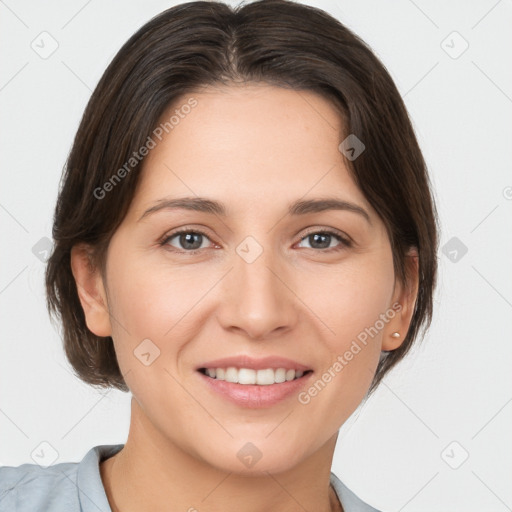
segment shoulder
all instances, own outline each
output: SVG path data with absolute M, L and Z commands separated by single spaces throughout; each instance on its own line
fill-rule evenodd
M 345 485 L 335 474 L 331 472 L 330 482 L 335 490 L 339 500 L 341 502 L 344 512 L 382 512 L 365 502 Z
M 23 464 L 16 467 L 8 466 L 0 467 L 0 512 L 14 511 L 21 512 L 32 510 L 49 510 L 62 511 L 67 510 L 71 511 L 75 510 L 78 503 L 78 495 L 76 490 L 77 468 L 79 463 L 61 463 L 45 468 L 41 467 L 36 464 Z
M 102 445 L 91 448 L 80 462 L 64 462 L 45 467 L 34 464 L 23 464 L 19 466 L 0 466 L 0 512 L 31 512 L 37 510 L 43 510 L 47 512 L 75 512 L 89 510 L 87 502 L 94 505 L 103 504 L 106 499 L 99 471 L 99 461 L 113 454 L 121 449 L 122 445 Z

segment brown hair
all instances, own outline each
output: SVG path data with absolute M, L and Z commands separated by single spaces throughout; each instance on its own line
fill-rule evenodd
M 98 198 L 98 191 L 144 144 L 165 111 L 177 98 L 207 85 L 258 82 L 299 90 L 313 91 L 328 99 L 340 112 L 347 134 L 355 134 L 366 146 L 365 151 L 353 161 L 347 161 L 349 171 L 364 195 L 386 225 L 392 249 L 395 273 L 401 283 L 408 283 L 405 255 L 411 246 L 419 252 L 419 290 L 407 336 L 400 347 L 385 354 L 379 364 L 368 394 L 374 390 L 385 374 L 405 356 L 423 326 L 425 332 L 431 323 L 437 268 L 438 221 L 426 166 L 402 99 L 387 70 L 364 42 L 342 24 L 322 10 L 286 0 L 262 0 L 234 8 L 222 3 L 207 1 L 188 2 L 166 10 L 148 22 L 125 43 L 106 70 L 90 98 L 73 143 L 62 179 L 55 211 L 53 228 L 54 248 L 46 268 L 47 305 L 50 315 L 60 315 L 66 356 L 80 379 L 94 386 L 128 389 L 119 368 L 111 337 L 97 337 L 87 328 L 70 263 L 70 250 L 76 243 L 85 242 L 94 248 L 94 262 L 104 275 L 106 250 L 111 238 L 127 212 L 135 192 L 142 164 L 138 162 L 103 200 Z

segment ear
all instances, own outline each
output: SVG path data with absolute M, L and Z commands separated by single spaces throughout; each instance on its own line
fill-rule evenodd
M 93 265 L 91 256 L 92 251 L 89 245 L 81 243 L 72 247 L 71 254 L 71 268 L 75 280 L 80 301 L 85 314 L 86 324 L 90 331 L 98 336 L 102 337 L 111 336 L 112 332 L 111 327 L 109 309 L 103 281 L 100 271 Z
M 411 248 L 405 258 L 407 282 L 403 285 L 397 281 L 391 304 L 391 308 L 395 311 L 395 315 L 386 325 L 383 331 L 382 348 L 383 351 L 391 351 L 396 349 L 401 346 L 408 332 L 413 313 L 418 291 L 419 279 L 419 256 L 416 248 Z M 399 336 L 393 335 L 398 332 Z

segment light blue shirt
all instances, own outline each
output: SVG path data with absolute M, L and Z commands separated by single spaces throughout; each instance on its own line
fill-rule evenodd
M 0 512 L 112 512 L 100 476 L 100 462 L 121 450 L 124 444 L 101 445 L 91 448 L 80 462 L 59 463 L 44 468 L 36 464 L 23 464 L 17 467 L 9 466 L 0 467 Z M 330 479 L 345 512 L 380 512 L 360 499 L 351 491 L 331 472 Z

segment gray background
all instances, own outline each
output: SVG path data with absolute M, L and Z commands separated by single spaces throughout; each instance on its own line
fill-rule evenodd
M 369 43 L 390 72 L 404 98 L 430 170 L 442 224 L 439 277 L 433 326 L 422 344 L 387 377 L 373 397 L 358 409 L 341 430 L 332 470 L 364 500 L 384 511 L 512 511 L 512 388 L 510 379 L 512 310 L 511 252 L 512 240 L 512 176 L 510 172 L 512 137 L 512 5 L 511 1 L 370 1 L 308 2 L 334 15 Z M 52 216 L 61 171 L 86 103 L 98 79 L 119 48 L 147 19 L 180 1 L 26 1 L 0 0 L 0 107 L 3 124 L 0 140 L 2 183 L 0 191 L 0 211 L 2 259 L 0 270 L 1 351 L 0 356 L 0 466 L 34 462 L 33 453 L 43 448 L 51 462 L 79 461 L 93 445 L 125 442 L 128 431 L 130 395 L 115 391 L 98 393 L 73 376 L 64 356 L 58 333 L 46 314 L 43 284 L 45 250 L 51 237 Z

